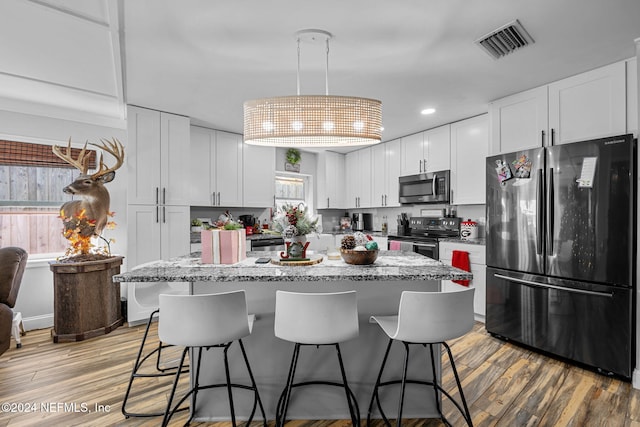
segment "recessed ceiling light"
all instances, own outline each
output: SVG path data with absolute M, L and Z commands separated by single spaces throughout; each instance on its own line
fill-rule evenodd
M 436 110 L 433 108 L 428 108 L 421 111 L 422 116 L 423 115 L 429 115 L 435 113 Z

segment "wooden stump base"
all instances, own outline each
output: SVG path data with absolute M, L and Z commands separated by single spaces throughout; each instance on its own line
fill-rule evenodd
M 54 343 L 82 341 L 91 338 L 107 334 L 124 323 L 121 311 L 120 292 L 120 284 L 112 281 L 112 276 L 119 273 L 123 258 L 114 256 L 103 260 L 72 263 L 50 262 L 50 268 L 54 275 L 54 324 L 52 335 Z

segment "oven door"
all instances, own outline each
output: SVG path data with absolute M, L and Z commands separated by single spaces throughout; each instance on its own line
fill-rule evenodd
M 439 260 L 439 245 L 437 240 L 432 240 L 434 241 L 414 242 L 412 243 L 413 247 L 413 251 L 421 255 L 437 260 Z

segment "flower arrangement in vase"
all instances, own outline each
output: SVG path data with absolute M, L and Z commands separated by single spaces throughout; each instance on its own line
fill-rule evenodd
M 288 204 L 284 204 L 273 220 L 273 229 L 284 237 L 285 241 L 286 250 L 280 253 L 281 259 L 290 260 L 306 260 L 306 251 L 309 244 L 306 240 L 306 235 L 318 231 L 318 219 L 311 218 L 307 213 L 306 207 L 302 204 L 296 205 Z

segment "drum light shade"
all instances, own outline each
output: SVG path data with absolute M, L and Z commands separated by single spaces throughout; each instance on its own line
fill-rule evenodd
M 253 145 L 288 147 L 333 147 L 377 144 L 381 141 L 382 118 L 381 101 L 373 99 L 344 96 L 316 95 L 297 95 L 250 100 L 244 103 L 244 142 Z

